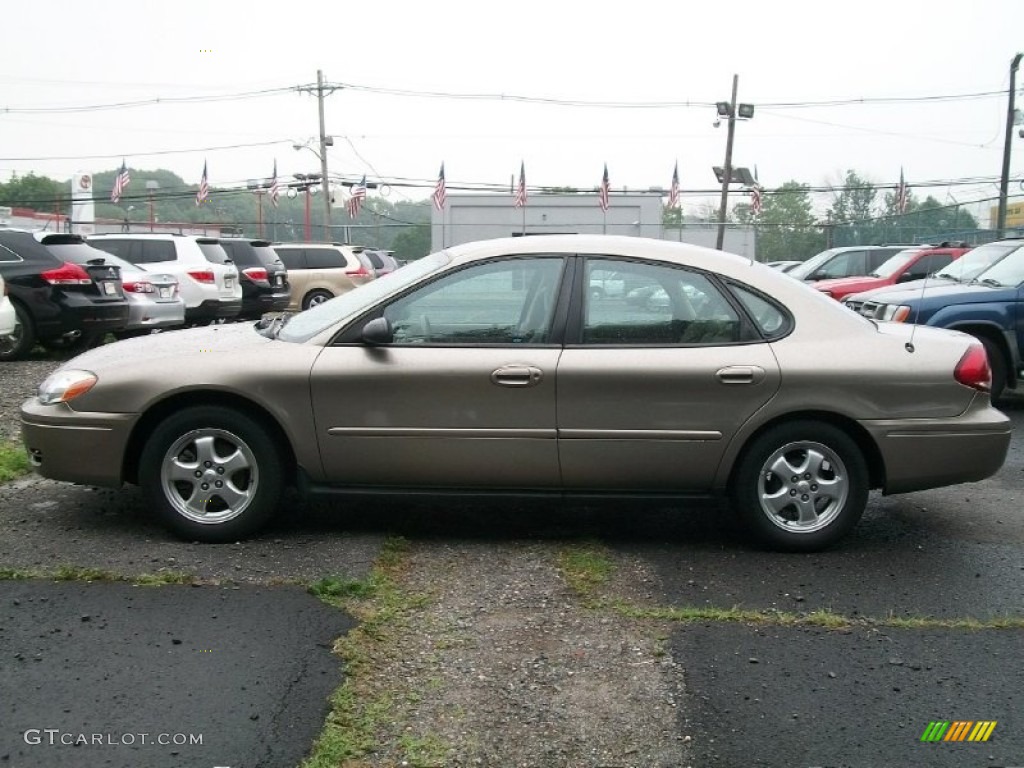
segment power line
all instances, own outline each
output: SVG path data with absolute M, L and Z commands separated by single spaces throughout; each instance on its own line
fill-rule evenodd
M 46 156 L 42 157 L 0 157 L 0 162 L 15 162 L 61 160 L 116 159 L 127 157 L 142 157 L 217 151 L 259 147 L 293 143 L 293 139 L 279 139 L 271 141 L 244 143 L 196 148 L 169 150 L 141 151 L 128 151 L 105 155 Z
M 101 104 L 39 107 L 0 107 L 0 114 L 60 114 L 101 111 L 167 104 L 188 103 L 201 103 L 221 101 L 232 101 L 270 96 L 296 91 L 302 86 L 289 86 L 276 88 L 219 95 L 171 96 Z

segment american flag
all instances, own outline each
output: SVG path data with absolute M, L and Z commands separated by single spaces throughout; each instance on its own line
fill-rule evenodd
M 751 200 L 751 211 L 754 216 L 760 216 L 763 208 L 763 202 L 762 189 L 760 185 L 755 183 L 755 185 L 750 188 Z
M 350 218 L 354 219 L 358 216 L 362 203 L 366 196 L 367 189 L 366 184 L 366 178 L 364 173 L 362 180 L 351 188 L 351 195 L 347 204 L 348 211 Z
M 196 205 L 199 206 L 208 198 L 209 191 L 208 182 L 207 165 L 204 160 L 204 167 L 198 191 L 196 197 Z
M 446 201 L 446 190 L 444 164 L 442 162 L 440 169 L 439 176 L 432 197 L 435 208 L 439 211 L 443 211 Z
M 273 173 L 268 191 L 269 196 L 271 201 L 276 208 L 278 205 L 278 200 L 280 193 L 280 187 L 278 182 L 276 160 L 275 158 Z
M 118 203 L 124 191 L 130 182 L 129 172 L 123 158 L 121 168 L 115 177 L 110 200 L 114 203 Z
M 607 165 L 605 163 L 601 185 L 599 189 L 599 206 L 605 213 L 608 209 L 610 204 L 610 185 Z
M 527 202 L 527 194 L 525 182 L 525 168 L 524 163 L 521 163 L 521 169 L 519 183 L 514 194 L 514 208 L 525 207 Z
M 901 167 L 900 179 L 899 184 L 896 190 L 895 199 L 895 207 L 898 214 L 905 214 L 908 204 L 909 194 L 909 188 L 904 179 L 903 169 Z
M 678 164 L 676 162 L 672 176 L 667 207 L 670 208 L 675 208 L 678 206 L 679 198 L 679 187 Z

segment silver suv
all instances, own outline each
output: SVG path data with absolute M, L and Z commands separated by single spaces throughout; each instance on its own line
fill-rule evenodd
M 149 271 L 173 274 L 178 280 L 180 296 L 185 302 L 185 324 L 198 324 L 237 318 L 242 309 L 242 290 L 237 269 L 217 238 L 167 233 L 138 234 L 137 233 L 92 235 L 88 239 L 88 244 L 142 267 Z

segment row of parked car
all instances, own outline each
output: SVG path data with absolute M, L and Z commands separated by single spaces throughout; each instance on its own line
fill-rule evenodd
M 788 275 L 804 280 L 857 313 L 872 320 L 918 324 L 960 331 L 976 337 L 985 348 L 992 376 L 991 397 L 996 402 L 1007 388 L 1016 388 L 1024 376 L 1024 318 L 1019 310 L 1024 286 L 1024 238 L 1008 238 L 972 248 L 965 243 L 906 246 L 874 246 L 831 249 L 797 265 L 778 264 Z
M 315 243 L 280 243 L 244 238 L 219 238 L 161 233 L 120 233 L 89 236 L 0 228 L 0 361 L 21 359 L 38 343 L 48 348 L 87 348 L 110 333 L 122 339 L 166 329 L 228 321 L 260 319 L 265 313 L 306 309 L 393 270 L 399 265 L 389 252 L 341 244 Z

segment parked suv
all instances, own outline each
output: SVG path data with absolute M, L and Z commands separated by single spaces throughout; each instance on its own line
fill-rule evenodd
M 180 297 L 177 279 L 171 274 L 149 272 L 114 255 L 88 245 L 81 235 L 38 232 L 34 236 L 52 253 L 63 261 L 84 266 L 97 263 L 115 266 L 121 269 L 123 293 L 129 305 L 129 316 L 123 329 L 113 332 L 119 339 L 146 334 L 152 331 L 180 327 L 184 322 L 185 305 Z
M 946 244 L 936 248 L 928 247 L 902 250 L 888 259 L 880 266 L 867 275 L 821 280 L 814 283 L 815 288 L 841 302 L 848 295 L 886 286 L 906 283 L 934 275 L 971 249 L 966 244 L 954 247 Z
M 389 251 L 377 249 L 364 248 L 361 254 L 358 254 L 363 262 L 370 268 L 376 278 L 396 270 L 399 265 Z
M 837 247 L 823 251 L 789 270 L 787 274 L 799 280 L 810 281 L 866 275 L 877 269 L 891 256 L 905 249 L 914 248 L 931 247 L 925 244 L 908 244 L 890 245 L 881 245 Z
M 87 346 L 103 337 L 106 333 L 123 329 L 129 317 L 129 305 L 123 294 L 120 268 L 96 260 L 82 265 L 64 261 L 52 253 L 27 230 L 0 229 L 0 270 L 15 311 L 16 321 L 13 332 L 0 337 L 0 360 L 14 360 L 26 356 L 37 341 L 49 347 Z
M 305 309 L 328 300 L 373 279 L 374 275 L 358 256 L 364 249 L 359 246 L 336 244 L 302 243 L 281 243 L 273 246 L 287 269 L 291 288 L 291 302 L 289 308 L 293 310 Z
M 268 241 L 242 238 L 224 238 L 219 241 L 239 271 L 243 295 L 239 319 L 259 319 L 267 312 L 277 312 L 286 310 L 290 302 L 290 284 L 285 266 Z
M 146 234 L 94 234 L 88 238 L 88 244 L 113 254 L 148 271 L 171 273 L 178 279 L 180 294 L 186 305 L 185 320 L 188 325 L 236 318 L 242 309 L 242 291 L 238 271 L 217 238 L 164 233 Z

